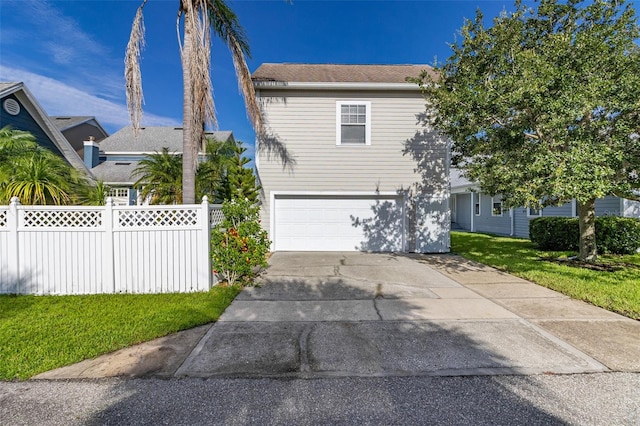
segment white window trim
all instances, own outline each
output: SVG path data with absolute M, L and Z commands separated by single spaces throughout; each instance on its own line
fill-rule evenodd
M 473 203 L 474 214 L 476 216 L 481 216 L 482 206 L 481 207 L 481 202 L 482 196 L 481 198 L 481 193 L 477 193 L 477 200 L 473 200 L 476 201 L 478 201 Z M 475 204 L 478 204 L 478 209 L 477 213 L 475 213 Z
M 363 101 L 353 100 L 351 101 L 336 101 L 336 146 L 347 146 L 351 147 L 362 146 L 371 146 L 371 101 Z M 341 125 L 342 127 L 341 118 L 341 107 L 344 105 L 361 105 L 365 106 L 366 112 L 365 121 L 366 119 L 365 128 L 365 144 L 346 143 L 344 145 L 341 140 Z
M 502 200 L 500 199 L 497 201 L 495 197 L 491 197 L 491 213 L 492 217 L 503 217 L 504 215 L 504 210 Z M 500 214 L 495 214 L 494 208 L 494 204 L 499 201 L 500 205 Z

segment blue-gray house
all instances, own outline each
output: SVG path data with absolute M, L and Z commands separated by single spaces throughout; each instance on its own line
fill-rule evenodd
M 10 125 L 12 129 L 31 132 L 39 144 L 66 159 L 67 162 L 84 174 L 91 175 L 76 151 L 63 134 L 52 118 L 48 116 L 24 84 L 20 82 L 0 82 L 0 128 Z
M 164 126 L 142 127 L 136 134 L 130 125 L 113 134 L 100 142 L 94 141 L 85 141 L 84 160 L 94 176 L 113 188 L 112 195 L 115 203 L 129 205 L 140 204 L 144 201 L 138 197 L 138 191 L 133 186 L 137 179 L 132 175 L 139 161 L 157 152 L 161 152 L 163 148 L 167 148 L 169 152 L 177 155 L 182 153 L 183 131 L 182 127 L 168 127 Z M 234 139 L 231 131 L 214 131 L 205 133 L 206 137 L 215 139 L 222 142 Z
M 546 207 L 540 210 L 522 207 L 507 209 L 503 207 L 500 196 L 492 196 L 482 193 L 477 183 L 467 180 L 459 169 L 451 168 L 450 172 L 451 192 L 450 204 L 451 212 L 452 230 L 463 230 L 513 236 L 525 238 L 529 238 L 529 223 L 531 219 L 543 216 L 577 217 L 577 208 L 575 200 L 557 207 Z M 606 215 L 640 218 L 640 202 L 612 196 L 608 196 L 597 200 L 595 207 L 597 216 L 608 216 Z

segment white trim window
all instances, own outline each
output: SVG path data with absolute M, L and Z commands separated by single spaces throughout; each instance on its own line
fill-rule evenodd
M 542 209 L 531 207 L 530 207 L 526 209 L 527 211 L 527 217 L 541 217 L 542 215 Z
M 481 194 L 479 193 L 477 194 L 476 194 L 474 206 L 474 212 L 475 216 L 480 216 L 481 214 Z
M 336 145 L 371 145 L 371 102 L 367 101 L 336 101 Z
M 498 198 L 492 197 L 491 201 L 492 205 L 492 216 L 495 217 L 502 217 L 503 215 L 503 207 L 502 200 Z

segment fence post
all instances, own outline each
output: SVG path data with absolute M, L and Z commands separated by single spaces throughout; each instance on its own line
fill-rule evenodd
M 15 293 L 20 295 L 23 291 L 18 287 L 21 287 L 21 281 L 19 251 L 19 240 L 18 236 L 19 218 L 19 214 L 18 209 L 21 204 L 20 203 L 18 197 L 11 197 L 7 218 L 7 225 L 9 230 L 8 247 L 8 259 L 9 277 L 14 280 L 13 284 L 15 287 Z
M 201 207 L 201 222 L 200 227 L 202 235 L 201 234 L 201 239 L 203 246 L 198 249 L 198 290 L 209 290 L 211 287 L 212 276 L 210 246 L 210 235 L 211 233 L 208 197 L 203 195 Z
M 104 238 L 104 262 L 103 266 L 104 270 L 104 287 L 106 293 L 110 287 L 112 293 L 116 293 L 115 265 L 114 246 L 114 222 L 115 216 L 113 210 L 114 205 L 112 197 L 108 197 L 106 200 L 103 212 L 103 228 L 105 233 Z

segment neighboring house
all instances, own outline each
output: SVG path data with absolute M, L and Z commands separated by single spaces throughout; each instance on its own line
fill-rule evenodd
M 262 109 L 267 131 L 256 143 L 256 173 L 261 187 L 262 223 L 273 243 L 273 250 L 345 251 L 448 252 L 450 220 L 448 206 L 448 142 L 430 129 L 423 126 L 421 118 L 425 116 L 425 103 L 418 85 L 405 82 L 407 77 L 416 77 L 424 70 L 430 70 L 429 65 L 359 65 L 263 64 L 251 75 Z
M 166 147 L 172 154 L 182 154 L 183 132 L 181 127 L 142 127 L 136 134 L 131 126 L 127 126 L 100 142 L 94 141 L 85 141 L 85 161 L 95 177 L 113 188 L 112 195 L 116 204 L 126 204 L 131 205 L 144 203 L 142 199 L 138 199 L 138 190 L 132 187 L 137 179 L 133 174 L 139 161 L 150 155 L 161 151 Z M 233 140 L 233 135 L 231 131 L 205 132 L 206 137 L 222 141 Z
M 451 213 L 452 229 L 456 229 L 529 238 L 529 223 L 531 219 L 543 216 L 577 217 L 577 206 L 575 201 L 556 207 L 546 207 L 539 210 L 521 207 L 509 209 L 504 208 L 499 196 L 493 197 L 481 192 L 477 183 L 471 182 L 462 176 L 460 170 L 451 167 Z M 617 197 L 608 196 L 597 200 L 595 206 L 596 216 L 619 216 L 640 218 L 640 203 Z
M 62 133 L 69 142 L 80 158 L 84 157 L 84 141 L 88 141 L 92 136 L 95 141 L 99 142 L 109 136 L 105 130 L 95 117 L 91 116 L 49 116 L 52 121 Z
M 67 162 L 84 174 L 91 175 L 82 160 L 51 118 L 45 112 L 24 84 L 20 82 L 1 82 L 0 87 L 0 128 L 8 126 L 15 130 L 29 131 L 39 144 L 66 159 Z

